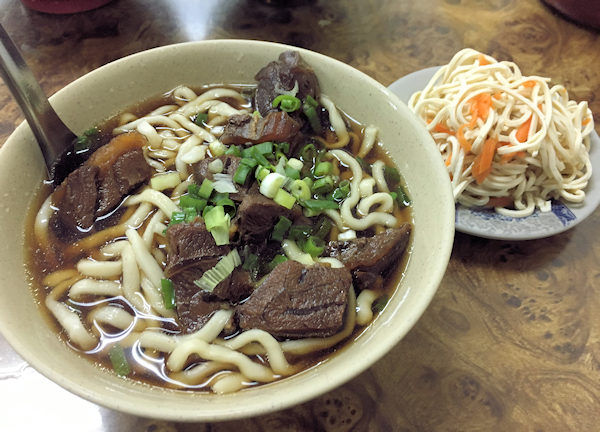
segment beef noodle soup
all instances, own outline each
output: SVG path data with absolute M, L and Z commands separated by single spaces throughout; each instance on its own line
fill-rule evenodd
M 374 319 L 389 297 L 405 263 L 411 230 L 410 202 L 397 169 L 378 144 L 376 126 L 359 124 L 348 117 L 320 90 L 317 77 L 295 52 L 286 52 L 258 72 L 254 86 L 210 86 L 197 90 L 181 86 L 150 105 L 144 104 L 83 135 L 76 143 L 78 151 L 92 155 L 61 184 L 40 199 L 27 247 L 36 294 L 68 344 L 118 374 L 169 387 L 224 393 L 280 379 L 312 366 L 350 340 Z

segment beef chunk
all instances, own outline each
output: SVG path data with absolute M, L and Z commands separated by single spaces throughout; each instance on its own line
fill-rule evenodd
M 282 142 L 291 141 L 300 129 L 301 124 L 290 116 L 285 112 L 272 112 L 264 117 L 261 117 L 248 114 L 243 114 L 232 116 L 226 125 L 221 140 L 224 144 L 231 144 L 240 145 L 248 143 L 254 144 L 269 141 Z
M 260 193 L 256 182 L 244 197 L 238 208 L 238 230 L 241 236 L 242 241 L 253 243 L 260 243 L 267 240 L 269 233 L 277 222 L 280 216 L 284 216 L 290 219 L 294 219 L 302 214 L 298 208 L 288 209 L 278 204 Z
M 83 165 L 71 173 L 56 190 L 53 195 L 53 203 L 58 209 L 52 223 L 57 235 L 61 238 L 66 238 L 83 234 L 91 229 L 95 220 L 96 205 L 98 193 L 97 186 L 98 167 Z
M 124 196 L 138 185 L 149 180 L 152 175 L 152 169 L 145 160 L 141 149 L 135 149 L 123 154 L 119 156 L 100 179 L 99 196 L 98 208 L 96 214 L 100 216 L 107 214 L 118 205 Z
M 317 100 L 320 92 L 318 80 L 313 70 L 301 58 L 297 51 L 286 51 L 280 55 L 278 61 L 271 62 L 264 67 L 256 74 L 255 78 L 258 82 L 255 97 L 255 105 L 261 114 L 265 116 L 271 111 L 275 110 L 272 105 L 273 100 L 284 91 L 288 91 L 293 89 L 297 81 L 298 85 L 298 91 L 296 95 L 299 99 L 304 100 L 308 94 Z
M 241 329 L 262 329 L 278 337 L 300 338 L 307 337 L 326 337 L 337 333 L 342 327 L 352 280 L 350 272 L 345 268 L 333 268 L 323 265 L 305 266 L 295 261 L 287 261 L 278 265 L 253 292 L 247 301 L 237 308 L 236 315 Z
M 390 228 L 383 232 L 372 237 L 363 237 L 347 241 L 341 242 L 336 241 L 330 242 L 325 252 L 325 254 L 338 259 L 350 270 L 357 270 L 379 274 L 385 276 L 394 265 L 400 258 L 407 245 L 411 230 L 411 226 L 407 223 L 398 228 Z
M 165 270 L 165 276 L 170 277 L 181 269 L 191 264 L 195 264 L 201 268 L 202 273 L 211 268 L 217 263 L 219 257 L 226 255 L 231 249 L 227 246 L 217 246 L 212 235 L 206 228 L 203 222 L 198 221 L 191 223 L 182 223 L 173 225 L 167 229 L 167 248 L 168 253 L 167 264 Z
M 201 267 L 194 266 L 190 266 L 183 269 L 171 277 L 174 287 L 178 321 L 186 333 L 194 332 L 206 324 L 214 312 L 222 308 L 228 307 L 228 303 L 221 301 L 211 301 L 199 287 L 194 284 L 194 281 L 200 278 L 204 271 Z
M 214 311 L 231 305 L 249 296 L 254 287 L 252 283 L 248 272 L 238 267 L 228 277 L 218 284 L 212 292 L 205 292 L 196 285 L 193 281 L 200 279 L 205 272 L 216 265 L 221 256 L 226 255 L 231 249 L 227 246 L 216 246 L 213 237 L 202 222 L 176 224 L 168 228 L 167 233 L 168 260 L 165 275 L 170 278 L 174 286 L 178 317 L 181 324 L 186 331 L 194 331 L 200 328 L 207 322 Z

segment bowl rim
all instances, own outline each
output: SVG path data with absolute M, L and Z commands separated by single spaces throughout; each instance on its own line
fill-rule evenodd
M 76 380 L 39 362 L 34 351 L 12 334 L 0 319 L 0 331 L 15 351 L 43 375 L 67 390 L 92 402 L 108 408 L 144 417 L 150 417 L 176 421 L 221 421 L 260 415 L 287 408 L 307 401 L 334 389 L 355 377 L 371 366 L 397 344 L 415 324 L 428 306 L 442 281 L 452 249 L 454 236 L 454 201 L 447 198 L 446 214 L 439 215 L 445 218 L 447 227 L 444 238 L 440 239 L 440 249 L 436 251 L 440 264 L 429 276 L 432 282 L 429 290 L 423 294 L 418 306 L 403 315 L 402 331 L 391 331 L 389 343 L 375 346 L 363 353 L 361 362 L 344 374 L 327 375 L 326 379 L 321 379 L 311 387 L 303 389 L 301 396 L 295 395 L 291 392 L 278 392 L 278 397 L 263 406 L 258 400 L 250 404 L 250 409 L 239 410 L 239 405 L 232 409 L 208 413 L 200 409 L 193 412 L 184 409 L 167 412 L 161 411 L 155 406 L 145 406 L 107 397 L 87 388 Z M 49 98 L 51 102 L 65 93 L 71 92 L 74 87 L 125 63 L 130 64 L 138 59 L 177 47 L 236 44 L 241 47 L 269 46 L 283 51 L 289 49 L 297 50 L 301 55 L 307 55 L 325 62 L 334 62 L 337 66 L 354 74 L 358 74 L 366 83 L 385 95 L 392 105 L 406 116 L 415 116 L 395 95 L 379 82 L 353 67 L 334 58 L 303 48 L 278 43 L 252 40 L 219 39 L 213 40 L 193 41 L 162 46 L 128 55 L 106 64 L 78 78 L 61 89 Z M 275 393 L 283 383 L 288 383 L 301 373 L 277 382 L 248 389 L 236 393 L 253 393 L 260 389 L 269 388 Z M 443 163 L 431 137 L 423 127 L 417 131 L 421 140 L 425 142 L 430 141 L 431 155 L 434 159 L 436 154 L 441 170 Z M 9 137 L 0 150 L 1 156 L 3 148 L 26 133 L 29 128 L 24 120 Z M 447 186 L 446 197 L 452 197 L 449 180 Z M 211 397 L 224 398 L 224 395 L 208 395 Z

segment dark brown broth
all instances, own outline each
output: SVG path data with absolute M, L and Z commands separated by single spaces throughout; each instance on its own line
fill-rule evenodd
M 31 280 L 32 291 L 49 326 L 59 334 L 62 339 L 76 351 L 83 352 L 79 348 L 69 343 L 68 339 L 50 312 L 45 306 L 45 299 L 51 289 L 43 286 L 43 278 L 58 268 L 75 268 L 77 262 L 83 255 L 85 251 L 68 255 L 64 253 L 65 244 L 51 234 L 52 250 L 55 256 L 51 256 L 36 243 L 32 229 L 27 229 L 25 235 L 25 253 L 27 270 Z M 154 359 L 144 353 L 140 346 L 134 345 L 133 350 L 127 350 L 127 356 L 133 371 L 128 377 L 150 384 L 174 388 L 181 388 L 205 391 L 208 380 L 200 385 L 182 387 L 166 375 L 162 352 Z M 355 327 L 353 333 L 347 339 L 328 349 L 315 353 L 296 357 L 287 356 L 290 362 L 302 365 L 304 369 L 309 369 L 327 361 L 345 348 L 348 341 L 355 340 L 367 327 Z M 102 368 L 112 369 L 106 347 L 123 337 L 121 330 L 114 328 L 111 333 L 102 335 L 98 347 L 83 353 Z M 169 92 L 156 98 L 150 99 L 134 106 L 125 111 L 140 117 L 160 106 L 173 103 L 173 93 Z M 385 280 L 385 294 L 390 297 L 403 275 L 403 271 L 410 256 L 411 242 L 394 272 Z M 43 185 L 35 196 L 28 215 L 26 226 L 33 227 L 37 211 L 51 191 L 47 185 Z M 366 161 L 370 163 L 377 159 L 382 160 L 388 165 L 395 166 L 390 154 L 377 144 L 370 153 Z M 118 124 L 120 114 L 104 122 L 99 128 L 105 143 L 112 137 L 111 132 Z M 99 303 L 117 305 L 135 313 L 138 319 L 145 319 L 122 297 L 99 300 L 94 305 Z M 80 311 L 84 322 L 90 306 L 83 301 L 67 300 L 68 305 Z M 175 335 L 180 332 L 174 320 L 157 317 L 152 317 L 163 322 L 164 330 Z M 348 116 L 344 115 L 352 131 L 361 138 L 363 133 L 363 126 Z M 412 214 L 409 208 L 400 211 L 399 224 L 412 222 Z M 249 86 L 228 86 L 239 91 L 247 90 Z M 119 217 L 120 211 L 116 211 L 114 217 L 107 219 L 110 223 Z M 255 356 L 255 360 L 267 365 L 266 361 L 259 356 Z M 198 94 L 204 90 L 208 90 L 211 86 L 196 89 Z

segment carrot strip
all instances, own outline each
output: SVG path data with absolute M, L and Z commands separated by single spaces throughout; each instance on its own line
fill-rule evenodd
M 498 100 L 501 99 L 503 92 L 499 91 L 496 91 L 493 96 L 494 98 Z
M 525 142 L 528 138 L 531 123 L 532 119 L 532 115 L 530 115 L 530 117 L 520 126 L 519 127 L 516 133 L 516 138 L 520 143 Z
M 513 198 L 512 198 L 508 196 L 505 196 L 501 197 L 490 197 L 486 206 L 487 207 L 506 207 L 511 206 L 514 202 Z
M 582 121 L 582 125 L 584 126 L 590 123 L 591 121 L 591 119 L 589 118 L 587 118 Z
M 493 158 L 496 152 L 498 141 L 494 138 L 488 138 L 484 143 L 481 153 L 477 155 L 473 163 L 472 173 L 476 180 L 478 184 L 482 183 L 491 171 Z
M 522 85 L 527 88 L 533 88 L 536 84 L 536 82 L 532 80 L 530 80 L 523 82 Z
M 452 152 L 450 149 L 449 154 L 446 160 L 445 159 L 445 164 L 446 166 L 450 166 L 452 159 Z
M 485 57 L 483 54 L 479 54 L 478 58 L 480 67 L 481 66 L 484 66 L 490 64 L 490 63 Z
M 434 127 L 434 131 L 442 133 L 446 133 L 454 136 L 455 132 L 449 129 L 445 124 L 441 123 L 437 123 Z
M 460 144 L 463 149 L 465 153 L 469 153 L 471 150 L 471 143 L 465 138 L 464 134 L 463 129 L 468 126 L 468 124 L 464 124 L 459 127 L 459 128 L 456 135 Z

